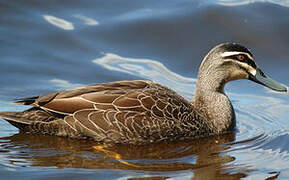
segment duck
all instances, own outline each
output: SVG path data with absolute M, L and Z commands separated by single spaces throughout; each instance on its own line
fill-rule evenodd
M 277 82 L 266 76 L 255 62 L 252 53 L 245 47 L 237 43 L 222 43 L 211 49 L 204 58 L 199 68 L 197 81 L 193 100 L 189 101 L 171 89 L 165 86 L 152 81 L 146 80 L 117 81 L 113 82 L 91 85 L 79 88 L 54 92 L 38 96 L 20 99 L 15 104 L 32 106 L 23 112 L 0 112 L 0 117 L 19 129 L 20 131 L 33 134 L 34 133 L 58 136 L 81 139 L 89 139 L 99 143 L 110 144 L 129 144 L 138 145 L 154 143 L 166 141 L 173 141 L 203 138 L 201 137 L 216 136 L 233 132 L 236 126 L 236 119 L 234 109 L 230 100 L 224 91 L 225 84 L 233 80 L 244 79 L 248 79 L 278 92 L 288 92 L 287 87 Z

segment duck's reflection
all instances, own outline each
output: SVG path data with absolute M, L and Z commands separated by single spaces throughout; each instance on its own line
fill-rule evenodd
M 6 158 L 27 160 L 31 166 L 66 168 L 106 169 L 115 169 L 160 172 L 167 172 L 188 170 L 195 174 L 193 178 L 210 179 L 217 177 L 227 177 L 240 178 L 246 176 L 246 172 L 229 173 L 230 169 L 225 164 L 234 161 L 235 158 L 220 152 L 230 148 L 224 144 L 235 141 L 235 133 L 215 137 L 207 138 L 184 142 L 174 142 L 149 145 L 144 146 L 122 145 L 106 147 L 102 146 L 103 150 L 98 150 L 93 147 L 99 146 L 95 142 L 62 138 L 57 137 L 20 133 L 9 137 L 1 138 L 0 143 L 1 150 L 0 154 L 12 152 Z

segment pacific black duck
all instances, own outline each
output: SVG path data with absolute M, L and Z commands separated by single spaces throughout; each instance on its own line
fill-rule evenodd
M 204 59 L 199 69 L 198 80 L 193 101 L 188 101 L 169 88 L 154 82 L 142 80 L 130 81 L 120 81 L 102 84 L 92 85 L 76 89 L 54 92 L 49 94 L 22 99 L 16 102 L 17 104 L 34 106 L 23 112 L 1 112 L 0 117 L 4 119 L 22 131 L 69 137 L 74 138 L 88 138 L 99 142 L 108 143 L 137 144 L 145 144 L 155 142 L 197 138 L 206 136 L 222 134 L 233 131 L 235 124 L 235 116 L 233 107 L 229 99 L 224 92 L 224 87 L 227 82 L 238 79 L 249 79 L 277 91 L 287 92 L 287 88 L 267 77 L 254 62 L 253 56 L 249 50 L 243 46 L 235 43 L 225 43 L 217 46 L 210 51 Z

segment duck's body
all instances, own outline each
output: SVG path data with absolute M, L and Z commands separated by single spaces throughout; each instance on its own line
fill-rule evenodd
M 66 136 L 76 138 L 90 138 L 101 142 L 142 144 L 144 143 L 185 138 L 194 138 L 218 133 L 212 123 L 206 122 L 208 118 L 203 114 L 196 111 L 194 105 L 169 88 L 150 81 L 119 81 L 110 83 L 93 85 L 78 89 L 53 93 L 38 97 L 24 99 L 18 102 L 19 104 L 32 105 L 36 107 L 23 112 L 13 113 L 8 114 L 6 113 L 0 115 L 14 125 L 24 131 L 61 136 Z
M 185 99 L 172 90 L 159 84 L 149 81 L 121 81 L 103 84 L 98 84 L 72 90 L 62 91 L 21 100 L 15 103 L 26 105 L 31 105 L 35 107 L 23 112 L 1 112 L 0 116 L 21 130 L 31 132 L 76 138 L 89 138 L 99 142 L 110 143 L 135 144 L 144 144 L 168 140 L 174 140 L 196 138 L 212 135 L 217 135 L 232 131 L 235 125 L 235 117 L 233 108 L 230 101 L 224 92 L 224 86 L 226 82 L 236 79 L 245 78 L 249 78 L 253 72 L 254 77 L 260 75 L 258 67 L 252 62 L 239 65 L 235 65 L 231 57 L 242 53 L 251 56 L 251 53 L 245 48 L 237 44 L 230 43 L 219 45 L 208 53 L 200 67 L 194 100 L 190 102 Z M 276 90 L 284 91 L 284 88 L 279 86 L 262 81 L 261 83 Z M 263 80 L 267 77 L 262 75 Z M 225 60 L 221 61 L 220 56 Z M 230 57 L 230 61 L 225 59 Z M 251 67 L 247 67 L 249 63 Z

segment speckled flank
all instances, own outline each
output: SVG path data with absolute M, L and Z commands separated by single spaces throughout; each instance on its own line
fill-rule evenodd
M 30 121 L 29 127 L 29 131 L 40 133 L 62 136 L 92 138 L 97 141 L 116 143 L 123 143 L 142 144 L 150 142 L 179 139 L 186 137 L 197 137 L 204 136 L 205 133 L 211 133 L 214 131 L 201 119 L 204 118 L 197 113 L 191 103 L 168 88 L 159 84 L 148 81 L 120 81 L 111 83 L 95 85 L 75 90 L 59 92 L 56 96 L 48 94 L 37 99 L 33 103 L 40 108 L 33 108 L 27 111 L 15 113 L 11 119 L 24 119 Z M 1 113 L 0 116 L 7 119 L 7 113 Z M 46 111 L 41 110 L 42 106 Z M 61 114 L 65 114 L 62 119 Z M 57 105 L 61 102 L 61 106 Z M 50 108 L 52 112 L 49 112 Z

